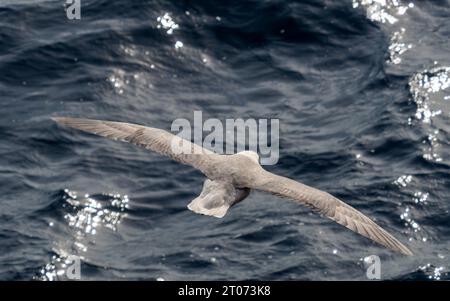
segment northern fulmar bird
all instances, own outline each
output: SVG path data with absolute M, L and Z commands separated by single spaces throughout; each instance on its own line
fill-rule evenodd
M 256 152 L 246 151 L 231 155 L 220 155 L 163 130 L 139 125 L 119 122 L 85 119 L 56 117 L 52 119 L 62 125 L 117 140 L 125 141 L 165 155 L 180 163 L 190 165 L 199 170 L 207 177 L 200 195 L 188 204 L 188 208 L 197 213 L 221 218 L 226 214 L 229 208 L 247 197 L 252 189 L 268 192 L 278 196 L 290 199 L 306 206 L 353 231 L 397 252 L 407 255 L 414 255 L 408 248 L 362 213 L 331 195 L 288 178 L 276 175 L 265 170 L 259 163 L 259 157 Z M 173 145 L 179 145 L 182 143 L 184 152 L 174 151 Z

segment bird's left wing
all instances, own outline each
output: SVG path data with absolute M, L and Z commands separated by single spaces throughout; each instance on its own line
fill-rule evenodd
M 213 166 L 215 161 L 219 155 L 214 153 L 207 149 L 161 129 L 154 128 L 128 123 L 98 120 L 89 119 L 58 117 L 51 118 L 59 124 L 87 132 L 112 139 L 124 141 L 137 145 L 167 156 L 178 162 L 193 166 L 206 174 L 209 168 Z

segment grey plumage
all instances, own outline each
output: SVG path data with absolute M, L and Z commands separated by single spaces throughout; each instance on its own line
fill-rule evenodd
M 206 179 L 201 194 L 188 205 L 188 209 L 200 214 L 208 215 L 221 218 L 226 214 L 229 208 L 247 197 L 250 192 L 250 188 L 235 188 L 230 182 L 224 181 L 213 181 Z
M 126 123 L 86 119 L 70 118 L 52 118 L 59 124 L 113 139 L 125 141 L 145 148 L 167 156 L 178 162 L 192 166 L 202 172 L 207 177 L 201 194 L 189 204 L 188 208 L 194 212 L 219 217 L 223 217 L 231 206 L 247 197 L 251 189 L 255 189 L 293 200 L 306 206 L 353 231 L 393 250 L 406 255 L 413 254 L 408 248 L 362 213 L 331 195 L 327 193 L 282 176 L 278 176 L 263 169 L 258 161 L 258 155 L 253 152 L 243 152 L 233 155 L 219 155 L 161 129 Z M 175 152 L 172 145 L 184 145 L 186 151 L 182 153 Z

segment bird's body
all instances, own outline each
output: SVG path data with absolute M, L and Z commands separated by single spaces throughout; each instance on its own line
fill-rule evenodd
M 109 138 L 128 142 L 152 150 L 169 157 L 178 162 L 190 165 L 199 170 L 207 177 L 200 195 L 189 204 L 188 208 L 197 213 L 221 218 L 225 215 L 230 207 L 243 200 L 248 196 L 251 190 L 258 190 L 268 192 L 278 196 L 290 199 L 309 207 L 320 214 L 333 220 L 349 229 L 393 250 L 406 255 L 413 255 L 409 249 L 370 219 L 360 212 L 331 195 L 327 193 L 300 183 L 291 179 L 268 172 L 259 164 L 259 158 L 256 153 L 247 151 L 232 155 L 219 155 L 161 129 L 152 128 L 134 124 L 97 120 L 70 118 L 52 118 L 60 124 Z M 184 145 L 182 153 L 175 146 Z

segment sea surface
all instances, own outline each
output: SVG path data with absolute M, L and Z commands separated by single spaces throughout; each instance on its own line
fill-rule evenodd
M 372 254 L 381 258 L 381 279 L 420 280 L 450 280 L 450 1 L 344 0 L 287 1 L 283 0 L 195 1 L 81 0 L 81 20 L 68 20 L 63 0 L 0 1 L 0 280 L 65 280 L 70 258 L 80 258 L 80 280 L 367 280 L 364 258 Z M 248 199 L 232 208 L 223 219 L 196 215 L 185 206 L 200 193 L 204 178 L 199 171 L 138 147 L 56 126 L 51 116 L 71 116 L 131 122 L 170 130 L 171 122 L 180 117 L 192 120 L 194 111 L 202 111 L 204 118 L 276 118 L 280 120 L 280 155 L 278 163 L 265 169 L 332 193 L 367 215 L 411 248 L 415 255 L 410 257 L 397 254 L 313 213 L 295 203 L 264 193 L 252 192 Z

